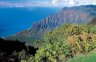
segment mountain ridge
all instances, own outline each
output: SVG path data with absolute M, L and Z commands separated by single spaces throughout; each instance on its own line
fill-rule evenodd
M 62 8 L 62 9 L 59 13 L 55 14 L 53 14 L 45 18 L 38 22 L 35 22 L 30 29 L 25 30 L 21 32 L 17 33 L 14 35 L 12 35 L 8 37 L 4 38 L 5 39 L 10 40 L 14 40 L 18 39 L 20 41 L 27 42 L 31 42 L 36 41 L 42 39 L 43 36 L 45 32 L 47 32 L 51 31 L 60 26 L 64 24 L 86 24 L 93 20 L 96 16 L 96 8 L 95 10 L 96 6 L 96 5 L 82 5 L 84 6 L 69 7 Z

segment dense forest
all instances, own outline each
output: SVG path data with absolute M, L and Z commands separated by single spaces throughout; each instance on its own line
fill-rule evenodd
M 44 38 L 43 36 L 43 40 L 39 41 L 38 41 L 35 43 L 33 44 L 37 44 L 38 49 L 39 48 L 36 52 L 35 56 L 31 56 L 28 58 L 24 60 L 21 60 L 21 62 L 96 62 L 96 51 L 95 53 L 96 49 L 96 25 L 82 25 L 70 24 L 66 24 L 64 25 L 63 25 L 56 29 L 50 32 L 45 33 Z

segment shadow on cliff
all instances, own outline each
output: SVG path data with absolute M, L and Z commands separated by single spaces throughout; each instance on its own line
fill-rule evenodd
M 92 21 L 87 24 L 91 25 L 96 25 L 96 16 Z

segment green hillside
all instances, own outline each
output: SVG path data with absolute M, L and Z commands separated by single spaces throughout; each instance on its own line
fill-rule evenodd
M 96 50 L 92 52 L 85 55 L 80 55 L 69 60 L 67 61 L 70 62 L 96 62 Z
M 28 59 L 20 61 L 23 62 L 65 62 L 69 61 L 70 62 L 74 62 L 73 60 L 75 59 L 73 58 L 81 55 L 85 55 L 81 58 L 81 56 L 79 59 L 79 56 L 77 61 L 77 58 L 75 62 L 86 62 L 87 59 L 89 60 L 87 62 L 90 62 L 90 60 L 96 60 L 95 57 L 96 53 L 92 54 L 92 56 L 88 54 L 96 48 L 96 26 L 94 25 L 77 25 L 71 24 L 73 25 L 66 24 L 62 26 L 61 26 L 55 30 L 54 31 L 45 33 L 44 37 L 42 38 L 44 38 L 41 42 L 42 42 L 42 45 L 38 46 L 40 48 L 36 51 L 38 52 L 34 55 L 36 56 L 32 56 Z M 37 44 L 41 43 L 40 42 L 40 41 L 38 42 L 37 43 Z M 69 59 L 73 59 L 72 61 Z M 88 57 L 86 56 L 87 54 L 88 56 Z M 85 60 L 83 59 L 84 57 L 85 59 Z

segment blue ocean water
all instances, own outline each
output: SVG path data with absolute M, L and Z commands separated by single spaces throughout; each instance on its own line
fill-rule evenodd
M 48 7 L 44 8 L 46 7 L 40 7 L 26 8 L 6 8 L 2 7 L 4 8 L 0 8 L 0 37 L 3 37 L 11 35 L 16 33 L 22 31 L 31 27 L 33 22 L 37 22 L 42 19 L 46 17 L 51 15 L 52 14 L 59 12 L 61 9 L 62 8 L 56 8 Z

